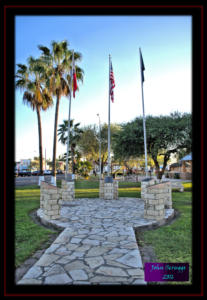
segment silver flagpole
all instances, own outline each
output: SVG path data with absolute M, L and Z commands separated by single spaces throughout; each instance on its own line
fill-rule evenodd
M 101 127 L 100 116 L 98 113 L 97 115 L 99 118 L 99 173 L 100 171 L 99 177 L 101 181 L 102 176 L 100 175 L 102 175 L 101 172 Z
M 70 87 L 69 102 L 69 106 L 68 121 L 68 129 L 67 144 L 66 162 L 66 169 L 65 176 L 65 180 L 67 180 L 68 170 L 68 154 L 69 150 L 70 134 L 70 123 L 71 107 L 71 102 L 72 86 L 72 67 L 70 73 L 71 77 Z M 74 51 L 73 49 L 72 56 L 73 58 L 74 52 Z
M 110 75 L 111 61 L 111 57 L 109 54 L 109 92 L 108 107 L 108 167 L 107 174 L 109 178 L 110 175 Z
M 144 139 L 144 143 L 145 159 L 145 175 L 147 178 L 148 173 L 147 162 L 147 151 L 146 138 L 146 134 L 145 117 L 144 100 L 143 86 L 142 73 L 143 72 L 142 67 L 141 53 L 141 49 L 139 47 L 140 55 L 140 63 L 141 79 L 141 83 L 142 95 L 142 99 L 143 115 L 143 123 Z

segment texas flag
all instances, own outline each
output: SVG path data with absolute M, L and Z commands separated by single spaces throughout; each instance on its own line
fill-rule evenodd
M 75 65 L 74 56 L 74 52 L 73 50 L 72 63 L 72 70 L 73 84 L 73 96 L 75 99 L 75 91 L 76 91 L 78 87 L 77 84 L 76 72 Z

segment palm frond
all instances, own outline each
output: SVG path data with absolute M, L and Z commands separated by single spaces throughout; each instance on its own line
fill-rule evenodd
M 62 77 L 61 79 L 61 94 L 67 96 L 69 95 L 70 91 L 69 87 L 66 81 L 66 79 L 65 81 Z
M 15 84 L 16 87 L 19 88 L 25 88 L 27 83 L 25 79 L 22 78 L 22 79 L 17 80 Z
M 69 46 L 69 44 L 67 40 L 65 40 L 61 42 L 61 46 L 63 50 L 63 51 L 67 51 L 67 50 Z
M 81 61 L 82 59 L 82 54 L 79 52 L 74 52 L 74 60 L 77 61 Z
M 35 110 L 36 105 L 34 95 L 31 93 L 27 91 L 25 91 L 23 95 L 23 103 L 26 104 L 32 108 L 32 110 Z
M 18 68 L 17 73 L 22 74 L 24 74 L 27 70 L 27 66 L 23 64 L 17 64 L 17 65 L 19 69 Z
M 42 45 L 38 45 L 38 49 L 41 50 L 43 55 L 46 56 L 50 56 L 50 49 Z
M 36 59 L 31 56 L 27 59 L 27 61 L 28 63 L 31 68 L 36 62 Z
M 42 110 L 45 111 L 50 107 L 52 107 L 53 103 L 53 102 L 50 97 L 47 96 L 49 95 L 45 95 L 43 99 L 43 102 L 41 106 Z
M 72 51 L 68 49 L 66 50 L 65 51 L 65 60 L 71 61 L 72 63 Z
M 84 70 L 77 66 L 76 67 L 76 72 L 77 80 L 82 82 L 83 84 L 83 80 Z
M 34 94 L 36 86 L 35 83 L 30 81 L 31 82 L 28 82 L 27 86 L 28 90 L 33 92 Z
M 43 96 L 39 88 L 38 87 L 35 91 L 35 98 L 38 104 L 42 104 L 43 102 Z

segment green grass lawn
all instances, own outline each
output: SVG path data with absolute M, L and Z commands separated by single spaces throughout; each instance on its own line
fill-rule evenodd
M 173 208 L 181 214 L 172 224 L 161 227 L 157 229 L 143 232 L 137 235 L 141 245 L 151 245 L 154 249 L 157 258 L 156 262 L 171 263 L 190 263 L 189 280 L 186 284 L 192 284 L 192 196 L 191 192 L 173 192 L 172 195 L 173 204 Z M 183 284 L 183 282 L 173 282 L 172 284 Z
M 181 213 L 180 217 L 172 224 L 167 226 L 162 227 L 156 230 L 144 232 L 141 238 L 143 243 L 151 244 L 154 248 L 157 255 L 158 262 L 191 262 L 191 208 L 191 192 L 187 192 L 181 193 L 177 192 L 173 192 L 173 207 Z M 38 225 L 34 223 L 29 215 L 31 211 L 39 208 L 40 189 L 35 184 L 34 186 L 16 187 L 15 194 L 15 216 L 16 220 L 15 233 L 16 237 L 15 242 L 15 251 L 16 255 L 15 264 L 17 268 L 26 259 L 32 255 L 36 250 L 40 249 L 42 244 L 47 241 L 54 232 Z M 75 198 L 90 198 L 99 197 L 99 181 L 81 180 L 77 180 L 75 183 Z M 123 182 L 119 182 L 119 197 L 141 197 L 141 183 Z M 184 183 L 184 188 L 190 190 L 192 186 L 191 183 Z M 60 181 L 57 181 L 57 185 L 60 186 Z
M 16 188 L 15 195 L 15 266 L 18 267 L 26 259 L 32 255 L 36 250 L 40 249 L 42 244 L 47 241 L 50 236 L 54 233 L 52 230 L 48 230 L 34 223 L 29 214 L 33 210 L 39 208 L 40 196 L 40 189 L 36 186 L 27 186 L 25 187 L 20 187 Z

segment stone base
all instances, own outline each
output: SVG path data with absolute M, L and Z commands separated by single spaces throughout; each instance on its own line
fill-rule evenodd
M 142 199 L 143 199 L 145 203 L 144 208 L 144 218 L 149 219 L 154 219 L 159 220 L 164 219 L 165 215 L 165 209 L 172 209 L 172 202 L 171 187 L 171 183 L 169 182 L 163 182 L 157 183 L 157 181 L 155 180 L 143 180 L 141 184 L 141 191 Z
M 59 192 L 60 193 L 59 204 L 67 204 L 67 202 L 72 201 L 75 199 L 75 191 L 74 182 L 73 180 L 69 181 L 63 180 L 61 182 L 61 188 Z
M 144 213 L 144 218 L 147 219 L 152 219 L 159 220 L 164 219 L 165 215 L 165 213 L 164 209 L 159 211 L 155 211 L 145 210 Z
M 109 200 L 113 200 L 118 199 L 118 181 L 113 180 L 113 182 L 111 183 L 105 182 L 104 180 L 100 180 L 99 189 L 99 197 L 100 199 Z
M 60 216 L 60 207 L 58 203 L 59 197 L 58 189 L 57 187 L 47 183 L 48 182 L 41 181 L 40 192 L 40 208 L 43 209 L 45 217 L 45 219 L 50 220 L 54 220 L 59 218 Z
M 44 210 L 43 211 L 45 216 L 44 218 L 47 220 L 55 220 L 59 218 L 60 216 L 60 205 L 63 205 L 75 199 L 74 182 L 75 181 L 70 181 L 62 180 L 62 183 L 61 188 L 54 186 L 43 181 L 41 181 L 40 196 L 40 208 Z

